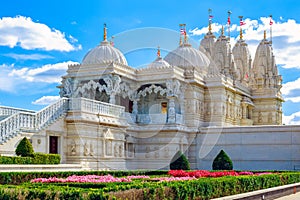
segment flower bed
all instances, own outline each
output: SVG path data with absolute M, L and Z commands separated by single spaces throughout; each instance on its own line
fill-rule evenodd
M 32 183 L 98 183 L 121 182 L 130 182 L 135 179 L 147 179 L 151 181 L 168 181 L 166 182 L 175 181 L 181 181 L 194 180 L 199 178 L 212 177 L 216 178 L 219 177 L 230 176 L 251 175 L 255 175 L 272 174 L 268 172 L 260 173 L 254 174 L 256 173 L 246 171 L 242 172 L 228 171 L 216 171 L 212 172 L 205 170 L 188 171 L 180 170 L 170 170 L 167 174 L 172 177 L 159 177 L 151 178 L 145 175 L 131 175 L 121 178 L 115 177 L 111 175 L 105 175 L 101 176 L 97 175 L 81 175 L 83 176 L 75 175 L 69 176 L 66 178 L 58 178 L 54 177 L 46 178 L 36 178 L 29 181 Z
M 205 170 L 186 171 L 182 170 L 170 170 L 168 173 L 168 175 L 175 177 L 193 177 L 197 178 L 206 177 L 215 177 L 232 176 L 251 175 L 260 175 L 273 174 L 270 172 L 263 172 L 255 173 L 248 171 L 237 172 L 235 171 L 212 171 L 212 172 Z
M 147 172 L 150 177 L 145 175 L 146 172 L 140 172 L 136 173 L 132 171 L 116 172 L 112 171 L 108 172 L 100 171 L 102 172 L 70 172 L 61 174 L 57 173 L 27 173 L 28 177 L 24 177 L 24 173 L 18 173 L 8 174 L 0 173 L 0 177 L 6 177 L 5 182 L 10 177 L 11 185 L 0 185 L 0 199 L 30 199 L 85 199 L 89 200 L 100 199 L 154 199 L 209 199 L 246 192 L 268 188 L 283 185 L 300 182 L 300 173 L 296 172 L 270 173 L 237 172 L 233 171 L 212 171 L 199 170 L 195 171 L 171 171 L 157 174 L 157 171 L 152 174 Z M 17 186 L 12 184 L 16 180 L 23 178 L 22 181 L 26 180 L 30 176 L 32 181 L 24 182 Z
M 71 175 L 73 176 L 69 176 L 66 178 L 58 178 L 54 177 L 46 178 L 39 178 L 33 179 L 29 182 L 34 183 L 100 183 L 119 182 L 131 182 L 133 178 L 134 179 L 145 179 L 150 178 L 149 176 L 139 175 L 134 175 L 128 176 L 124 178 L 120 178 L 114 177 L 110 175 L 99 176 L 97 175 L 87 175 L 83 176 Z

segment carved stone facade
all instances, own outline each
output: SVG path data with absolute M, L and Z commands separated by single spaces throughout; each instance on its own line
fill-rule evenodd
M 156 59 L 145 68 L 137 69 L 128 66 L 125 58 L 119 50 L 109 44 L 106 39 L 84 57 L 82 64 L 69 66 L 60 86 L 60 96 L 65 98 L 55 106 L 51 106 L 36 114 L 18 114 L 29 123 L 37 123 L 31 126 L 33 130 L 48 129 L 42 124 L 48 122 L 46 114 L 50 111 L 57 116 L 50 123 L 55 123 L 55 119 L 59 117 L 64 119 L 64 131 L 60 138 L 63 143 L 61 152 L 64 156 L 63 162 L 70 163 L 88 163 L 89 167 L 95 169 L 156 169 L 167 168 L 172 157 L 179 150 L 183 152 L 189 157 L 192 167 L 196 168 L 200 166 L 201 142 L 206 141 L 201 135 L 214 126 L 213 136 L 224 127 L 242 131 L 244 126 L 251 127 L 257 125 L 282 125 L 282 97 L 280 92 L 282 79 L 277 70 L 271 44 L 264 38 L 259 45 L 253 63 L 245 41 L 240 39 L 232 50 L 228 39 L 223 33 L 217 38 L 210 31 L 201 42 L 200 50 L 193 48 L 186 40 L 178 48 L 171 52 L 163 59 L 159 53 Z M 7 133 L 7 128 L 11 128 L 10 135 L 19 127 L 10 127 L 10 121 L 0 128 L 1 136 Z M 218 138 L 214 138 L 208 141 L 217 144 Z M 62 106 L 65 101 L 69 102 L 66 106 Z

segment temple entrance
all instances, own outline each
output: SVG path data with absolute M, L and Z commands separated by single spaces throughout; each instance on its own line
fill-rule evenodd
M 52 154 L 58 154 L 58 136 L 50 136 L 49 139 L 49 153 Z

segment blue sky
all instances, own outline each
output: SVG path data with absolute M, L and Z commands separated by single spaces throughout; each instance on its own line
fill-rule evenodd
M 178 45 L 177 33 L 179 36 L 178 23 L 186 23 L 190 40 L 196 48 L 203 36 L 207 31 L 207 9 L 212 8 L 213 22 L 213 29 L 218 37 L 222 25 L 226 24 L 228 10 L 232 11 L 231 19 L 232 25 L 231 43 L 234 44 L 238 35 L 238 16 L 243 14 L 245 23 L 244 38 L 248 43 L 253 59 L 256 46 L 262 38 L 262 31 L 268 28 L 268 17 L 271 13 L 274 19 L 273 32 L 274 51 L 279 70 L 283 77 L 284 83 L 282 91 L 286 101 L 283 106 L 285 123 L 292 124 L 300 124 L 300 38 L 299 34 L 300 30 L 300 2 L 296 0 L 256 1 L 240 1 L 236 0 L 226 1 L 217 0 L 213 1 L 207 1 L 195 0 L 191 1 L 153 0 L 103 0 L 91 0 L 87 1 L 79 0 L 53 0 L 49 1 L 27 0 L 12 0 L 3 2 L 0 10 L 0 105 L 38 110 L 57 98 L 59 91 L 56 87 L 60 81 L 60 77 L 66 73 L 67 65 L 73 63 L 80 63 L 85 54 L 102 40 L 104 22 L 108 25 L 108 37 L 115 35 L 115 46 L 124 53 L 130 66 L 139 67 L 148 63 L 155 59 L 156 46 L 165 41 L 162 34 L 171 32 L 175 34 L 175 39 L 168 39 L 172 44 L 167 47 L 162 45 L 162 56 Z M 124 42 L 128 35 L 133 33 L 138 34 L 137 39 Z M 145 48 L 141 49 L 147 37 L 150 43 Z M 128 47 L 134 43 L 134 50 L 128 51 Z M 157 30 L 156 38 L 150 31 Z

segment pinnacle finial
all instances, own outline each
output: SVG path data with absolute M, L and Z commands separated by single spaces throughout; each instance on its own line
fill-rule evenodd
M 221 36 L 225 35 L 224 34 L 224 26 L 222 26 L 221 32 Z
M 184 37 L 184 43 L 187 44 L 187 34 L 185 32 Z
M 240 40 L 244 39 L 243 38 L 243 34 L 242 27 L 240 27 Z
M 104 23 L 104 28 L 103 41 L 106 41 L 107 39 L 107 32 L 106 23 Z
M 180 45 L 182 45 L 182 39 L 181 35 L 183 35 L 184 39 L 184 44 L 187 43 L 187 39 L 186 28 L 185 29 L 186 25 L 187 24 L 179 24 L 180 30 Z
M 161 57 L 160 46 L 158 46 L 157 49 L 157 57 L 160 58 Z
M 264 40 L 266 40 L 266 30 L 264 30 Z

